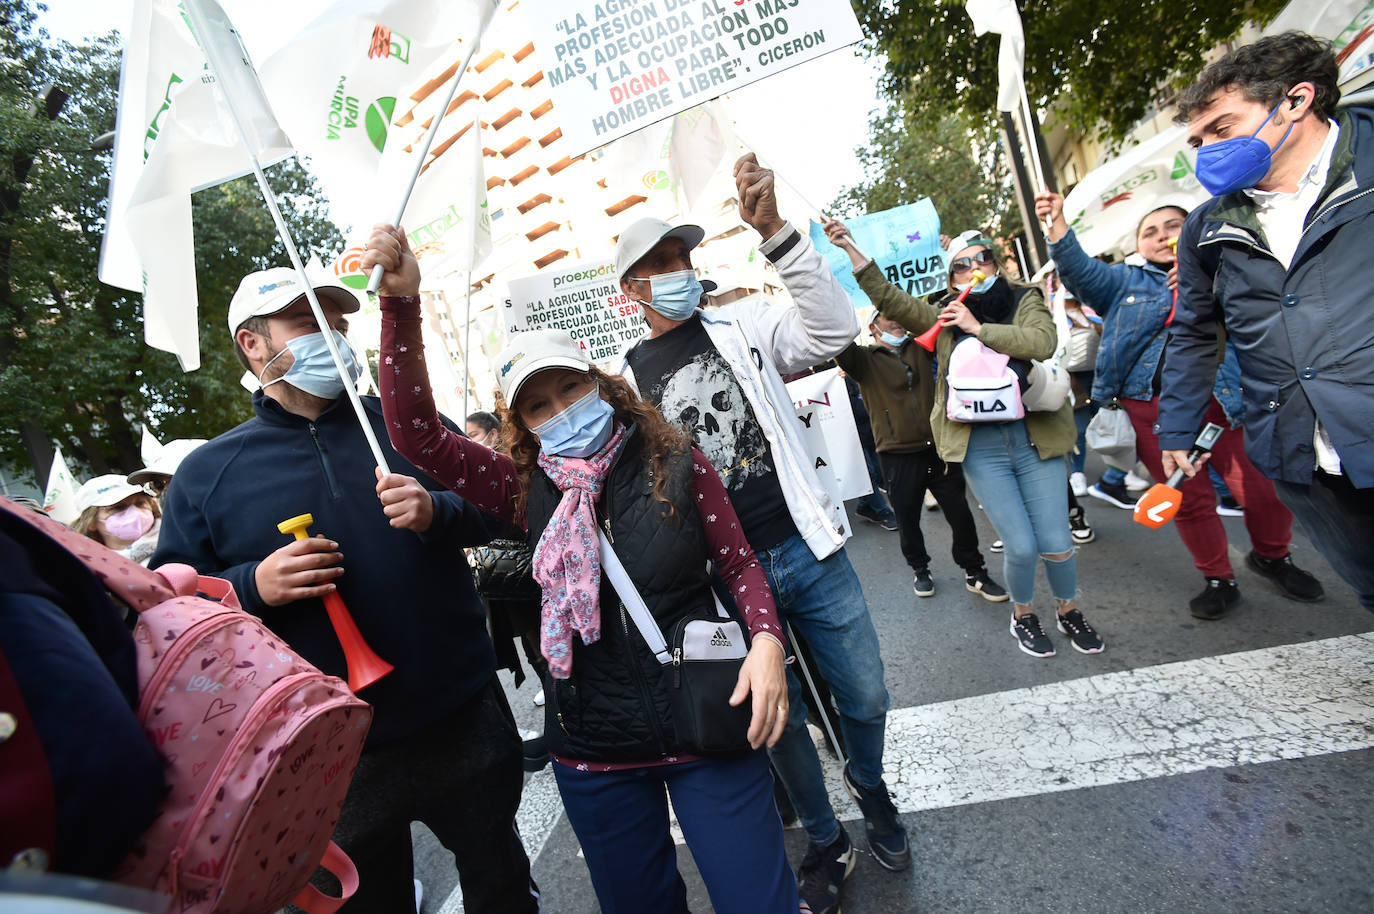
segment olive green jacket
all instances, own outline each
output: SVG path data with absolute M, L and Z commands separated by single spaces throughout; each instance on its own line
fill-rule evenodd
M 989 348 L 1014 358 L 1027 359 L 1048 359 L 1057 346 L 1057 334 L 1043 295 L 1038 288 L 1030 288 L 1022 295 L 1012 324 L 983 324 L 977 338 Z M 899 323 L 913 333 L 920 334 L 933 327 L 940 309 L 927 301 L 913 297 L 888 282 L 880 269 L 871 261 L 854 274 L 858 284 L 884 316 Z M 948 420 L 946 409 L 947 392 L 946 370 L 955 339 L 954 333 L 941 333 L 936 342 L 938 374 L 930 423 L 939 456 L 947 462 L 962 462 L 966 454 L 971 424 Z M 1027 411 L 1024 421 L 1029 438 L 1042 459 L 1061 456 L 1074 450 L 1077 434 L 1070 403 L 1055 411 Z
M 934 447 L 934 441 L 929 419 L 935 386 L 930 355 L 909 339 L 899 350 L 877 345 L 869 346 L 852 343 L 836 357 L 837 364 L 859 385 L 870 419 L 876 450 L 881 453 L 912 453 Z

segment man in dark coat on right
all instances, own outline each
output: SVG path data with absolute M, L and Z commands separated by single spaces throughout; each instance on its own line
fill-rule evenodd
M 1222 328 L 1237 350 L 1242 376 L 1247 453 L 1337 572 L 1354 588 L 1364 608 L 1374 611 L 1374 396 L 1374 271 L 1369 268 L 1374 221 L 1374 109 L 1354 105 L 1338 110 L 1337 63 L 1328 43 L 1299 32 L 1287 32 L 1241 47 L 1209 66 L 1180 99 L 1178 121 L 1187 125 L 1190 143 L 1198 149 L 1197 178 L 1214 196 L 1187 219 L 1178 246 L 1179 296 L 1166 352 L 1157 429 L 1166 473 L 1181 465 L 1190 476 L 1200 467 L 1186 458 L 1207 406 Z M 1290 557 L 1255 569 L 1278 580 L 1291 573 Z

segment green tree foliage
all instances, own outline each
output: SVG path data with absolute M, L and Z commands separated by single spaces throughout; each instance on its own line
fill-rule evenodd
M 215 436 L 252 414 L 248 394 L 237 382 L 242 370 L 231 351 L 226 325 L 228 303 L 243 274 L 287 261 L 253 178 L 247 177 L 198 193 L 193 201 L 202 368 L 184 374 L 173 355 L 147 347 L 143 340 L 141 296 L 99 283 L 97 272 L 111 162 L 110 152 L 92 150 L 94 139 L 114 129 L 120 53 L 113 35 L 81 48 L 53 40 L 36 29 L 28 0 L 0 0 L 0 57 L 16 63 L 0 63 L 0 460 L 17 468 L 45 468 L 54 442 L 92 472 L 128 472 L 141 466 L 139 426 L 147 420 L 159 439 Z M 299 247 L 326 257 L 342 246 L 342 237 L 326 218 L 326 205 L 306 170 L 290 161 L 269 173 Z M 35 97 L 46 83 L 60 86 L 71 96 L 54 121 L 33 105 Z
M 999 236 L 1011 236 L 1022 224 L 999 145 L 991 144 L 981 147 L 971 142 L 969 126 L 955 113 L 934 117 L 905 114 L 895 105 L 873 114 L 868 145 L 855 148 L 866 178 L 861 184 L 843 189 L 832 206 L 835 211 L 851 215 L 883 210 L 930 196 L 941 218 L 942 231 L 950 234 L 976 227 Z
M 1124 3 L 1107 0 L 1019 0 L 1026 37 L 1025 76 L 1030 103 L 1042 109 L 1053 103 L 1070 128 L 1111 140 L 1122 140 L 1154 104 L 1158 86 L 1184 84 L 1203 68 L 1208 51 L 1235 37 L 1246 22 L 1268 22 L 1286 5 L 1287 0 L 1251 0 L 1241 3 L 1200 2 L 1196 0 L 1136 0 Z M 997 127 L 996 112 L 998 35 L 975 37 L 963 3 L 956 0 L 854 0 L 854 9 L 876 51 L 886 59 L 885 93 L 915 112 L 960 112 L 989 137 Z

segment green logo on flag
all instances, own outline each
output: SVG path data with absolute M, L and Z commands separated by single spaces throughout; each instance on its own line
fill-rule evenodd
M 1171 175 L 1171 180 L 1179 180 L 1186 177 L 1192 173 L 1192 168 L 1184 153 L 1181 151 L 1176 154 L 1173 164 Z
M 669 176 L 666 171 L 662 170 L 648 171 L 643 176 L 642 180 L 646 189 L 653 191 L 664 190 L 668 190 L 672 184 Z
M 365 128 L 369 139 L 380 154 L 383 150 L 385 145 L 389 123 L 395 108 L 396 99 L 392 97 L 383 97 L 375 100 L 368 108 L 364 117 Z

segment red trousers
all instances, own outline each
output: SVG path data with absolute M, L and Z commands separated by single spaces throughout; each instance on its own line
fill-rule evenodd
M 1236 499 L 1244 507 L 1244 521 L 1254 552 L 1262 558 L 1279 558 L 1288 555 L 1293 515 L 1279 500 L 1272 482 L 1260 474 L 1245 454 L 1242 429 L 1231 429 L 1219 402 L 1213 397 L 1205 419 L 1226 429 L 1212 449 L 1209 463 L 1217 469 Z M 1199 571 L 1206 577 L 1231 579 L 1235 577 L 1227 552 L 1228 541 L 1221 518 L 1215 512 L 1217 500 L 1209 475 L 1204 469 L 1181 483 L 1182 502 L 1173 522 Z M 1147 401 L 1122 398 L 1120 402 L 1127 412 L 1137 437 L 1137 453 L 1156 481 L 1165 482 L 1159 441 L 1153 429 L 1158 413 L 1158 397 Z

